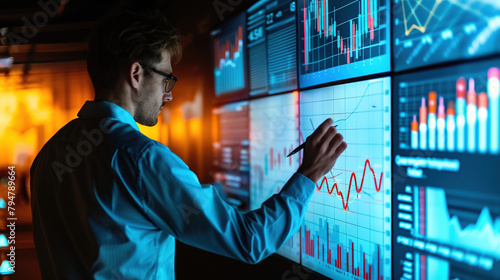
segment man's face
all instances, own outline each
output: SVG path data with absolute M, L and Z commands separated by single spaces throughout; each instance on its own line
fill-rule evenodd
M 165 92 L 165 87 L 167 80 L 166 78 L 154 72 L 150 72 L 150 76 L 144 76 L 144 81 L 143 86 L 140 90 L 140 98 L 136 105 L 134 119 L 139 123 L 146 126 L 153 126 L 157 124 L 159 115 L 165 103 L 172 100 L 172 92 Z M 164 52 L 162 62 L 152 67 L 167 74 L 172 74 L 172 69 L 170 55 L 166 52 Z

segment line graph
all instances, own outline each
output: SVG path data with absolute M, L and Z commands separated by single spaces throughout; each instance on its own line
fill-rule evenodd
M 402 0 L 403 11 L 405 30 L 405 35 L 408 36 L 413 30 L 417 30 L 421 32 L 421 33 L 425 33 L 429 24 L 431 20 L 435 15 L 436 10 L 443 0 L 435 0 L 435 2 L 430 10 L 424 6 L 422 2 L 417 2 L 414 8 L 411 6 L 410 1 Z M 425 24 L 421 24 L 420 20 L 417 16 L 415 11 L 420 7 L 421 7 L 425 10 L 429 11 L 429 13 L 425 20 Z M 413 17 L 417 23 L 412 25 L 408 28 L 408 22 L 410 22 Z M 407 12 L 408 8 L 412 12 Z
M 336 194 L 341 197 L 344 210 L 348 210 L 348 205 L 351 187 L 354 180 L 355 189 L 357 193 L 361 193 L 365 177 L 366 169 L 367 165 L 373 175 L 374 182 L 376 191 L 379 192 L 382 185 L 383 171 L 380 175 L 378 185 L 377 180 L 374 169 L 370 165 L 370 160 L 366 159 L 361 182 L 358 189 L 356 174 L 353 172 L 350 177 L 349 186 L 347 193 L 347 197 L 345 201 L 342 191 L 340 191 L 337 183 L 335 183 L 330 190 L 328 183 L 328 179 L 325 175 L 318 186 L 316 182 L 316 190 L 321 191 L 324 182 L 326 184 L 328 194 L 332 194 L 335 188 L 336 190 Z
M 398 252 L 413 251 L 414 255 L 427 255 L 428 260 L 423 260 L 414 268 L 415 279 L 421 279 L 417 274 L 425 274 L 430 270 L 437 279 L 454 279 L 460 274 L 464 278 L 477 279 L 494 279 L 498 273 L 496 268 L 500 257 L 500 219 L 498 215 L 497 203 L 499 198 L 496 193 L 485 193 L 446 188 L 413 186 L 399 187 L 397 204 L 398 214 L 397 230 L 395 230 Z M 396 271 L 396 275 L 402 275 L 408 270 Z M 428 269 L 432 265 L 435 269 Z
M 334 279 L 352 279 L 353 275 L 373 280 L 372 275 L 381 279 L 390 275 L 390 220 L 384 219 L 391 214 L 390 200 L 391 196 L 390 163 L 391 148 L 390 141 L 391 132 L 390 125 L 390 78 L 382 78 L 316 89 L 300 92 L 300 139 L 306 139 L 324 119 L 331 117 L 348 145 L 347 149 L 338 159 L 333 169 L 316 183 L 316 190 L 311 199 L 305 218 L 305 223 L 301 234 L 306 243 L 302 245 L 302 264 Z M 363 259 L 368 264 L 363 272 Z M 311 242 L 307 243 L 306 233 Z M 373 270 L 370 275 L 370 265 Z M 380 263 L 380 268 L 375 268 Z
M 496 46 L 500 43 L 500 5 L 498 1 L 489 0 L 393 0 L 393 10 L 402 12 L 393 13 L 393 56 L 395 63 L 395 71 L 404 70 L 416 67 L 461 59 L 486 55 L 500 52 Z

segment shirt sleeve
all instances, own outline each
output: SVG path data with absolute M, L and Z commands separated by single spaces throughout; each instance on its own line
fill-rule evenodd
M 295 173 L 282 189 L 280 193 L 274 195 L 263 203 L 260 209 L 243 213 L 239 211 L 224 201 L 214 187 L 210 185 L 201 185 L 197 177 L 180 158 L 175 155 L 165 146 L 156 143 L 148 149 L 139 160 L 139 169 L 140 173 L 139 184 L 144 200 L 143 205 L 146 215 L 156 226 L 172 235 L 181 242 L 215 253 L 250 263 L 257 263 L 279 249 L 281 245 L 299 229 L 303 220 L 307 204 L 314 190 L 314 183 L 307 177 L 299 173 Z

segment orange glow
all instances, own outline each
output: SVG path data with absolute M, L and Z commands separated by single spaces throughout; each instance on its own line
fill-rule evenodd
M 171 136 L 172 140 L 180 143 L 181 142 L 185 142 L 186 137 L 187 135 L 186 126 L 186 122 L 180 115 L 180 111 L 178 110 L 174 110 L 176 114 L 175 113 L 170 124 L 171 128 Z
M 160 138 L 160 128 L 161 126 L 159 122 L 157 125 L 150 127 L 151 126 L 146 126 L 139 124 L 138 125 L 140 131 L 145 135 L 150 138 L 158 141 Z
M 29 167 L 34 156 L 39 150 L 45 139 L 44 131 L 47 129 L 51 117 L 54 117 L 54 110 L 51 105 L 52 101 L 51 93 L 47 88 L 38 86 L 24 88 L 18 85 L 22 84 L 21 76 L 14 76 L 0 76 L 0 84 L 2 93 L 0 96 L 0 136 L 2 140 L 0 146 L 0 166 L 15 164 L 21 169 L 25 169 Z
M 219 118 L 217 114 L 213 114 L 212 117 L 213 117 L 212 122 L 211 128 L 212 130 L 212 142 L 215 143 L 220 142 L 220 127 Z
M 169 128 L 168 124 L 162 123 L 160 130 L 160 142 L 167 146 L 169 145 Z
M 188 121 L 189 132 L 191 137 L 196 137 L 196 139 L 199 139 L 201 136 L 201 128 L 202 128 L 201 124 L 202 122 L 200 118 L 193 118 Z

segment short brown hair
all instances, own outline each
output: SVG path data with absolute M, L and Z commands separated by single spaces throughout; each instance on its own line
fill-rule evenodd
M 95 89 L 112 89 L 116 85 L 117 79 L 122 72 L 126 70 L 132 63 L 136 61 L 148 66 L 152 66 L 161 62 L 163 51 L 167 51 L 170 55 L 172 63 L 176 63 L 180 60 L 182 53 L 180 42 L 180 35 L 177 29 L 168 23 L 165 18 L 155 15 L 138 14 L 130 12 L 120 12 L 107 16 L 100 21 L 91 33 L 88 44 L 87 70 Z

